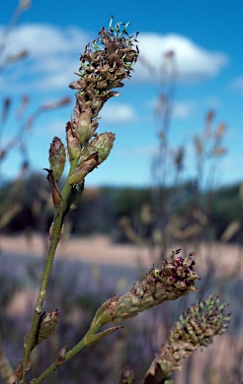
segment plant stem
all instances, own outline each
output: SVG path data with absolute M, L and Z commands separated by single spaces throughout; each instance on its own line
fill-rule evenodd
M 89 330 L 79 343 L 75 345 L 72 349 L 65 354 L 63 361 L 59 362 L 54 362 L 36 379 L 34 381 L 35 384 L 39 384 L 40 383 L 44 380 L 61 365 L 63 364 L 73 357 L 83 349 L 83 348 L 88 347 L 94 343 L 88 341 L 90 340 L 89 336 L 95 335 L 97 331 L 101 328 L 101 324 L 97 324 L 96 326 Z
M 54 214 L 53 225 L 48 254 L 42 277 L 42 279 L 36 304 L 30 332 L 26 343 L 23 361 L 23 376 L 20 382 L 22 384 L 25 382 L 26 373 L 28 369 L 29 360 L 30 356 L 32 350 L 37 329 L 39 322 L 40 316 L 42 312 L 42 308 L 46 293 L 46 290 L 50 275 L 56 251 L 59 240 L 63 222 L 67 207 L 67 203 L 71 188 L 71 187 L 67 180 L 64 186 L 62 193 L 63 202 L 60 206 L 55 207 Z M 76 160 L 71 162 L 69 174 L 71 173 L 77 164 L 78 160 Z
M 56 207 L 54 215 L 53 227 L 53 231 L 49 248 L 47 260 L 45 266 L 43 273 L 41 284 L 37 300 L 31 328 L 26 345 L 25 350 L 23 364 L 23 377 L 20 383 L 24 383 L 30 355 L 33 346 L 36 333 L 39 322 L 39 319 L 42 311 L 42 307 L 45 297 L 47 284 L 49 279 L 52 266 L 55 254 L 56 249 L 58 244 L 60 232 L 61 230 L 63 218 L 63 207 Z

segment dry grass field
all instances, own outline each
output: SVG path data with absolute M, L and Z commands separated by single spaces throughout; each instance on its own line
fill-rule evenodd
M 57 252 L 57 258 L 63 258 L 73 260 L 78 260 L 92 263 L 129 266 L 136 266 L 138 262 L 149 268 L 156 259 L 156 254 L 159 251 L 155 249 L 152 253 L 150 248 L 146 246 L 137 246 L 129 244 L 119 244 L 112 242 L 110 236 L 94 235 L 89 237 L 77 238 L 61 239 Z M 238 276 L 243 276 L 243 248 L 237 245 L 232 245 L 217 243 L 212 244 L 203 244 L 199 245 L 187 244 L 186 247 L 189 253 L 193 251 L 195 252 L 196 267 L 199 272 L 207 270 L 209 258 L 217 267 L 217 273 L 221 276 L 228 276 L 237 271 Z M 44 239 L 39 235 L 35 235 L 28 237 L 23 235 L 11 236 L 2 236 L 0 238 L 0 250 L 5 253 L 24 255 L 32 257 L 43 257 L 46 253 L 48 238 Z M 176 244 L 171 246 L 171 251 L 181 246 L 180 245 Z
M 57 256 L 57 260 L 61 260 L 80 261 L 95 266 L 109 266 L 115 268 L 117 272 L 121 271 L 121 267 L 126 267 L 135 271 L 137 266 L 141 265 L 147 269 L 151 267 L 156 258 L 156 254 L 159 250 L 154 249 L 152 253 L 148 246 L 136 246 L 128 244 L 115 244 L 109 236 L 94 235 L 89 237 L 79 238 L 62 239 L 58 247 Z M 241 333 L 236 332 L 235 336 L 226 334 L 222 336 L 217 336 L 214 344 L 202 352 L 196 352 L 193 356 L 192 382 L 203 384 L 203 383 L 222 384 L 219 373 L 222 371 L 222 363 L 225 370 L 232 373 L 235 365 L 236 370 L 242 362 L 243 340 Z M 195 251 L 196 269 L 204 280 L 210 268 L 214 269 L 213 273 L 218 277 L 220 281 L 241 281 L 243 276 L 243 252 L 242 248 L 236 245 L 216 244 L 195 246 L 188 244 L 186 248 L 189 252 Z M 34 235 L 30 238 L 23 235 L 9 236 L 1 236 L 0 237 L 0 247 L 1 251 L 0 255 L 15 255 L 21 264 L 21 256 L 29 257 L 30 260 L 42 259 L 46 253 L 46 248 L 48 244 L 48 239 L 44 239 L 39 235 Z M 7 311 L 10 316 L 23 315 L 29 306 L 34 306 L 37 295 L 36 289 L 17 292 L 8 306 Z M 176 384 L 184 384 L 187 382 L 185 376 L 186 368 L 176 376 Z M 230 377 L 225 377 L 225 383 L 234 384 Z M 238 315 L 241 319 L 240 326 L 242 329 L 242 316 L 240 315 L 241 309 Z M 177 244 L 170 249 L 172 250 L 178 248 Z M 205 377 L 205 381 L 199 379 L 199 377 Z M 213 369 L 211 364 L 213 361 Z

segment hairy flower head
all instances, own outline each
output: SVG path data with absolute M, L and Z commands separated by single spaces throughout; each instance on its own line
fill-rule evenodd
M 195 284 L 195 280 L 199 279 L 199 278 L 194 269 L 195 262 L 191 259 L 192 254 L 185 258 L 178 255 L 180 250 L 171 253 L 169 260 L 164 260 L 160 269 L 154 267 L 148 272 L 140 283 L 136 281 L 131 289 L 125 294 L 121 296 L 114 296 L 103 304 L 97 311 L 94 319 L 93 324 L 99 323 L 103 325 L 109 322 L 119 323 L 129 319 L 135 316 L 139 313 L 162 303 L 167 300 L 174 300 L 192 291 L 197 291 Z
M 219 298 L 215 295 L 210 295 L 206 301 L 199 301 L 194 305 L 190 306 L 188 310 L 180 316 L 179 320 L 175 325 L 171 331 L 168 344 L 162 345 L 161 353 L 156 356 L 146 374 L 144 383 L 158 383 L 158 377 L 160 381 L 171 376 L 174 370 L 181 368 L 181 360 L 190 356 L 194 350 L 197 350 L 204 346 L 208 346 L 213 340 L 214 336 L 225 332 L 229 324 L 230 318 L 230 314 L 225 314 L 224 311 L 226 304 L 219 304 Z
M 79 91 L 84 96 L 84 101 L 88 102 L 91 106 L 92 117 L 95 118 L 106 100 L 118 94 L 112 90 L 123 86 L 122 80 L 129 77 L 137 58 L 138 54 L 138 49 L 135 43 L 137 42 L 136 37 L 128 35 L 127 28 L 129 24 L 118 23 L 112 28 L 112 18 L 108 30 L 102 28 L 99 34 L 100 36 L 85 47 L 84 53 L 80 56 L 80 66 L 78 75 L 79 79 L 75 82 L 71 83 L 70 87 Z

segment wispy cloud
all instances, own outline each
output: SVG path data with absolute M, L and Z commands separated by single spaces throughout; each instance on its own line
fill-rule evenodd
M 12 65 L 4 74 L 4 79 L 0 77 L 0 81 L 2 88 L 7 87 L 11 92 L 11 84 L 13 84 L 13 76 L 15 76 L 14 91 L 23 91 L 23 83 L 27 92 L 34 88 L 40 91 L 64 90 L 75 77 L 73 73 L 78 70 L 79 61 L 79 53 L 82 53 L 85 45 L 91 40 L 90 34 L 76 27 L 71 27 L 61 28 L 55 25 L 38 23 L 27 23 L 16 27 L 10 35 L 6 45 L 6 54 L 12 54 L 22 50 L 28 50 L 29 54 L 29 59 L 22 61 L 16 66 Z M 164 35 L 152 33 L 141 33 L 139 36 L 139 46 L 141 57 L 147 60 L 158 75 L 164 53 L 171 50 L 175 51 L 179 74 L 179 78 L 183 81 L 189 82 L 202 79 L 206 77 L 217 75 L 228 62 L 227 56 L 223 53 L 209 51 L 197 45 L 189 39 L 183 36 L 175 34 Z M 133 76 L 135 81 L 141 83 L 154 81 L 150 73 L 141 63 L 141 59 L 137 62 L 135 74 Z M 0 40 L 3 31 L 0 27 Z
M 136 113 L 134 109 L 131 105 L 123 103 L 116 103 L 114 104 L 106 104 L 102 110 L 101 113 L 102 119 L 103 121 L 111 124 L 115 124 L 120 123 L 120 124 L 129 123 L 135 120 L 136 118 Z
M 40 63 L 45 63 L 46 55 L 65 54 L 76 52 L 76 54 L 80 53 L 91 37 L 85 32 L 79 28 L 73 27 L 61 28 L 55 25 L 38 23 L 25 23 L 15 28 L 9 36 L 6 46 L 6 54 L 11 54 L 23 49 L 27 49 L 31 54 L 32 57 L 40 59 Z M 1 27 L 1 36 L 3 31 Z
M 67 122 L 67 118 L 63 117 L 63 119 L 59 118 L 53 119 L 49 119 L 49 122 L 48 129 L 43 128 L 43 123 L 39 124 L 35 129 L 36 135 L 40 137 L 46 137 L 50 138 L 50 134 L 55 135 L 59 136 L 57 137 L 64 136 L 65 136 L 65 127 Z
M 173 117 L 177 118 L 178 119 L 187 119 L 191 117 L 193 113 L 197 110 L 198 106 L 194 101 L 183 101 L 175 103 L 173 111 Z
M 17 67 L 13 64 L 8 68 L 0 78 L 3 88 L 7 86 L 10 91 L 13 83 L 13 76 L 15 76 L 14 91 L 23 91 L 23 85 L 28 92 L 35 87 L 35 91 L 52 91 L 65 89 L 71 81 L 75 79 L 74 72 L 78 70 L 79 62 L 79 53 L 82 53 L 84 47 L 91 38 L 87 33 L 76 27 L 60 28 L 54 25 L 35 23 L 37 24 L 23 24 L 15 28 L 12 32 L 6 44 L 5 56 L 13 54 L 22 50 L 27 50 L 29 54 L 28 59 L 18 63 Z M 3 29 L 0 29 L 0 39 L 2 34 Z
M 158 76 L 163 59 L 164 54 L 172 50 L 175 54 L 178 69 L 179 79 L 184 82 L 189 82 L 201 80 L 205 78 L 217 75 L 228 62 L 229 60 L 226 54 L 218 52 L 209 51 L 197 45 L 190 39 L 181 35 L 173 34 L 164 35 L 152 33 L 141 33 L 139 36 L 139 41 L 140 59 L 136 68 L 135 78 L 139 81 L 151 81 L 151 74 L 142 63 L 141 59 L 145 59 L 154 70 L 154 77 Z

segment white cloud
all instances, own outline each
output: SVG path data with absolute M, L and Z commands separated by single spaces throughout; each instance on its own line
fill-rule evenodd
M 172 107 L 172 117 L 178 119 L 185 119 L 190 118 L 193 113 L 198 110 L 198 105 L 199 104 L 194 101 L 188 100 L 184 101 L 179 101 L 173 102 Z M 155 99 L 151 99 L 145 104 L 146 110 L 147 108 L 150 112 L 153 111 L 160 111 L 160 105 L 159 100 L 154 98 Z
M 129 104 L 121 103 L 116 103 L 114 104 L 106 104 L 101 111 L 101 113 L 102 121 L 113 124 L 118 124 L 116 123 L 122 124 L 131 122 L 135 120 L 136 116 L 135 110 Z
M 87 33 L 75 27 L 68 27 L 65 29 L 50 24 L 32 23 L 26 23 L 17 27 L 12 31 L 10 36 L 6 45 L 6 54 L 11 54 L 24 49 L 29 51 L 32 57 L 38 58 L 45 63 L 46 55 L 65 54 L 74 52 L 77 54 L 82 51 L 87 42 L 90 38 Z
M 191 101 L 185 101 L 181 102 L 176 102 L 173 108 L 173 117 L 180 119 L 186 119 L 190 117 L 195 112 L 197 108 L 197 104 L 195 102 Z
M 43 126 L 43 123 L 35 127 L 35 131 L 36 135 L 44 137 L 50 137 L 50 134 L 58 136 L 58 137 L 63 136 L 65 137 L 65 128 L 67 121 L 67 119 L 63 118 L 64 119 L 57 118 L 55 119 L 51 119 L 48 124 L 48 128 L 47 130 L 45 126 Z
M 46 91 L 66 89 L 72 80 L 75 80 L 74 72 L 78 70 L 79 66 L 79 54 L 83 52 L 84 46 L 91 40 L 91 36 L 86 32 L 76 27 L 61 28 L 55 25 L 38 23 L 26 23 L 14 28 L 9 37 L 6 46 L 6 54 L 13 54 L 22 50 L 29 50 L 29 58 L 19 62 L 17 65 L 11 65 L 0 77 L 0 83 L 11 92 L 23 91 L 23 84 L 26 92 L 30 92 L 32 89 Z M 208 51 L 198 46 L 189 39 L 180 35 L 173 34 L 163 35 L 152 33 L 141 33 L 139 36 L 139 42 L 140 58 L 135 67 L 134 80 L 140 82 L 151 82 L 154 80 L 150 73 L 141 63 L 141 58 L 145 58 L 158 74 L 164 54 L 172 49 L 175 52 L 180 79 L 184 81 L 192 81 L 201 79 L 210 76 L 216 76 L 227 63 L 227 58 L 225 54 L 221 53 Z M 4 29 L 0 29 L 0 40 Z
M 77 79 L 73 73 L 79 69 L 79 54 L 83 52 L 84 47 L 90 40 L 90 36 L 85 32 L 75 27 L 61 28 L 53 25 L 36 23 L 37 24 L 23 24 L 15 28 L 9 37 L 6 45 L 5 56 L 14 54 L 22 50 L 27 50 L 29 53 L 29 58 L 19 62 L 17 65 L 12 65 L 4 72 L 0 78 L 3 88 L 7 88 L 11 92 L 11 87 L 16 91 L 23 91 L 23 83 L 24 85 L 24 90 L 28 92 L 32 90 L 58 90 L 67 88 L 70 82 Z M 0 41 L 3 31 L 4 30 L 0 30 Z M 13 85 L 13 76 L 15 80 Z
M 190 39 L 177 34 L 162 35 L 154 33 L 141 33 L 139 36 L 139 43 L 140 57 L 135 73 L 135 78 L 139 81 L 151 81 L 152 79 L 151 73 L 142 63 L 142 58 L 150 65 L 157 80 L 161 66 L 165 53 L 172 50 L 175 54 L 179 77 L 181 81 L 190 82 L 217 75 L 223 67 L 227 64 L 228 60 L 227 56 L 223 53 L 209 51 L 197 45 Z

